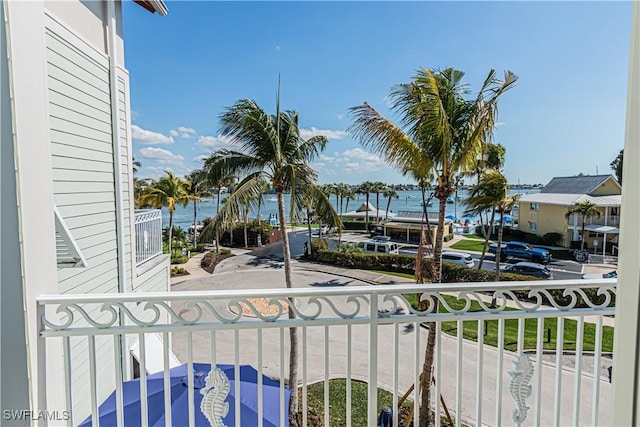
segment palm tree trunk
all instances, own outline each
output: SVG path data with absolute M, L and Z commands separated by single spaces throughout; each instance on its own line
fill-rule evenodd
M 348 207 L 350 199 L 348 197 L 346 203 L 345 207 L 345 211 L 348 211 Z
M 196 236 L 197 228 L 196 230 L 197 222 L 197 203 L 194 199 L 193 203 L 194 205 L 194 215 L 193 228 L 192 245 L 195 249 L 196 245 Z
M 486 230 L 482 221 L 482 213 L 480 213 L 481 228 L 485 239 L 481 256 L 478 267 L 479 271 L 481 269 L 484 261 L 489 244 L 489 240 L 491 235 L 491 225 L 490 225 Z M 493 209 L 490 222 L 492 225 L 495 217 L 495 209 Z
M 291 391 L 291 395 L 289 405 L 289 426 L 294 427 L 299 426 L 298 409 L 298 346 L 297 328 L 290 328 L 289 380 L 289 387 Z M 292 273 L 291 258 L 285 218 L 285 208 L 283 195 L 282 191 L 278 191 L 277 195 L 279 218 L 279 224 L 282 235 L 282 241 L 284 262 L 285 282 L 287 288 L 292 288 Z M 289 319 L 295 319 L 296 315 L 292 308 L 295 303 L 294 298 L 289 298 L 289 304 L 288 315 Z
M 379 193 L 376 193 L 376 211 L 380 210 L 379 209 Z M 378 214 L 378 212 L 375 213 Z
M 312 236 L 311 219 L 310 215 L 311 213 L 309 208 L 307 206 L 306 210 L 307 216 L 308 239 L 308 249 L 310 255 L 312 252 Z
M 220 200 L 221 192 L 221 188 L 219 185 L 217 188 L 217 207 L 216 216 L 219 211 L 220 211 L 220 206 L 221 202 Z M 220 235 L 219 237 L 219 232 L 216 228 L 216 252 L 219 253 L 220 249 L 219 245 Z
M 343 207 L 344 196 L 342 194 L 340 197 L 339 209 L 340 207 L 340 215 L 342 215 L 343 211 L 342 209 Z
M 390 198 L 389 196 L 388 201 L 386 208 L 385 215 L 385 220 L 388 220 L 388 214 L 390 206 L 391 200 L 391 196 Z
M 248 208 L 245 206 L 243 210 L 244 236 L 244 248 L 248 247 L 248 234 L 247 230 L 248 222 Z
M 496 268 L 495 281 L 499 283 L 500 277 L 500 267 L 501 249 L 503 229 L 503 216 L 504 214 L 502 210 L 500 212 L 500 221 L 498 229 L 498 235 L 496 253 Z M 493 302 L 494 307 L 496 302 Z
M 429 331 L 427 345 L 426 345 L 421 386 L 420 423 L 420 427 L 433 427 L 435 423 L 434 415 L 431 410 L 431 379 L 433 375 L 433 366 L 435 350 L 435 341 L 436 337 L 435 324 L 434 322 L 428 323 Z M 442 266 L 441 260 L 444 231 L 444 223 L 447 197 L 449 196 L 445 191 L 437 195 L 439 202 L 438 227 L 434 247 L 433 270 L 434 274 L 432 278 L 432 282 L 437 283 L 441 283 L 441 270 Z M 438 301 L 434 299 L 434 312 L 438 313 Z
M 169 209 L 169 221 L 168 240 L 168 250 L 171 260 L 172 254 L 172 223 L 173 211 Z

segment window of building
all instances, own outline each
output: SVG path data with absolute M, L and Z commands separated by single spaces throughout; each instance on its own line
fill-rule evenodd
M 537 231 L 537 223 L 535 222 L 529 222 L 529 229 L 532 231 Z
M 538 211 L 539 209 L 539 204 L 536 202 L 532 202 L 530 206 L 531 206 L 531 210 Z
M 618 210 L 620 208 L 616 207 L 612 207 L 610 210 L 610 215 L 613 216 L 617 216 L 619 215 Z

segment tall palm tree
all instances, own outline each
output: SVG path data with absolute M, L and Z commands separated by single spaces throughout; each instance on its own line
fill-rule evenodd
M 141 197 L 141 204 L 152 206 L 156 208 L 167 207 L 169 214 L 168 236 L 167 240 L 169 253 L 171 255 L 173 220 L 173 216 L 176 204 L 180 204 L 186 207 L 192 198 L 187 191 L 187 182 L 175 175 L 170 171 L 165 171 L 166 175 L 157 180 L 153 180 L 145 193 Z
M 357 194 L 364 194 L 365 196 L 366 211 L 365 212 L 365 229 L 368 233 L 369 229 L 369 198 L 375 184 L 369 181 L 365 181 L 359 185 L 356 191 Z
M 238 149 L 221 152 L 214 166 L 230 174 L 239 174 L 246 176 L 237 186 L 215 218 L 203 232 L 203 234 L 216 230 L 233 221 L 239 214 L 243 205 L 254 206 L 262 190 L 261 182 L 266 179 L 275 190 L 278 206 L 279 229 L 282 234 L 285 284 L 287 288 L 292 288 L 292 268 L 285 212 L 284 193 L 290 192 L 290 218 L 294 218 L 304 205 L 304 197 L 311 197 L 332 213 L 331 217 L 335 225 L 340 226 L 340 220 L 326 197 L 316 184 L 317 174 L 308 164 L 326 147 L 327 139 L 323 136 L 315 136 L 305 140 L 300 136 L 298 124 L 298 114 L 293 111 L 280 111 L 279 94 L 275 115 L 266 114 L 253 100 L 239 100 L 220 116 L 222 134 L 232 137 Z M 297 426 L 299 421 L 297 392 L 298 376 L 298 341 L 296 328 L 290 328 L 289 384 L 293 391 L 289 405 L 289 415 L 290 425 Z M 290 319 L 295 318 L 295 313 L 289 308 L 288 313 Z M 293 307 L 294 301 L 290 298 L 289 302 Z
M 450 68 L 444 70 L 420 69 L 410 83 L 398 85 L 391 92 L 391 109 L 401 117 L 398 126 L 382 115 L 366 102 L 351 109 L 354 121 L 348 131 L 365 146 L 371 148 L 394 165 L 401 168 L 411 163 L 413 158 L 423 158 L 432 168 L 436 180 L 435 197 L 439 200 L 438 225 L 434 251 L 434 273 L 433 282 L 441 282 L 442 253 L 446 200 L 455 191 L 454 178 L 458 173 L 472 169 L 485 141 L 491 140 L 497 113 L 497 102 L 501 95 L 513 86 L 518 77 L 507 71 L 502 81 L 492 69 L 474 99 L 465 99 L 469 92 L 469 86 L 463 82 L 464 72 Z M 435 328 L 430 325 L 423 372 L 420 412 L 421 426 L 433 426 L 434 420 L 431 411 L 431 382 L 433 367 Z
M 398 192 L 391 188 L 387 188 L 383 193 L 383 197 L 387 198 L 387 202 L 385 214 L 385 219 L 388 220 L 388 215 L 391 202 L 391 198 L 399 199 L 399 197 Z
M 586 219 L 594 216 L 598 217 L 602 214 L 597 208 L 595 204 L 589 201 L 585 201 L 576 203 L 575 203 L 573 208 L 572 208 L 567 212 L 566 217 L 569 218 L 572 214 L 576 214 L 581 215 L 582 219 L 581 232 L 581 250 L 584 250 L 585 238 L 585 225 Z
M 210 196 L 211 194 L 205 187 L 207 182 L 206 177 L 201 169 L 197 169 L 192 171 L 189 175 L 185 176 L 185 179 L 187 184 L 186 191 L 193 201 L 194 210 L 193 215 L 193 227 L 192 244 L 194 248 L 196 246 L 197 222 L 197 203 L 203 201 L 202 197 Z
M 489 169 L 480 176 L 478 184 L 475 185 L 470 196 L 465 202 L 468 207 L 467 212 L 476 213 L 482 212 L 491 209 L 493 213 L 492 215 L 491 224 L 493 224 L 494 214 L 499 212 L 498 238 L 496 252 L 496 273 L 495 280 L 499 282 L 500 276 L 501 248 L 504 224 L 503 220 L 504 214 L 512 209 L 519 197 L 518 195 L 510 195 L 508 181 L 501 172 L 495 169 Z M 483 257 L 488 245 L 488 240 L 485 240 L 483 251 Z
M 373 192 L 376 196 L 376 210 L 380 210 L 379 199 L 380 194 L 384 192 L 388 187 L 383 183 L 378 181 L 373 183 L 372 194 Z
M 202 169 L 207 181 L 208 185 L 216 188 L 217 192 L 217 197 L 216 214 L 220 211 L 222 202 L 221 200 L 222 188 L 228 188 L 235 183 L 236 177 L 224 169 L 223 168 L 221 160 L 224 154 L 220 151 L 216 151 L 209 156 L 205 161 Z M 219 250 L 220 232 L 217 228 L 215 234 L 216 250 Z M 233 228 L 230 234 L 233 240 Z
M 344 192 L 344 197 L 346 200 L 345 208 L 343 212 L 342 207 L 342 201 L 341 204 L 341 214 L 348 211 L 348 207 L 350 199 L 351 200 L 355 200 L 356 196 L 356 193 L 352 190 L 350 186 L 347 185 Z

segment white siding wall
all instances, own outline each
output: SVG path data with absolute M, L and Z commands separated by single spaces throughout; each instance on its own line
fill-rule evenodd
M 116 241 L 116 217 L 114 163 L 112 136 L 108 58 L 64 26 L 60 21 L 48 18 L 46 33 L 49 111 L 50 117 L 54 200 L 87 261 L 87 268 L 58 269 L 59 292 L 64 293 L 104 293 L 119 292 L 118 255 Z M 98 402 L 104 400 L 114 389 L 114 338 L 98 337 L 96 341 Z M 89 378 L 88 339 L 73 339 L 71 343 L 72 365 L 72 384 L 74 396 L 89 396 Z M 90 398 L 74 400 L 74 422 L 81 422 L 90 412 Z M 102 317 L 109 319 L 109 312 Z M 127 247 L 131 250 L 130 240 Z

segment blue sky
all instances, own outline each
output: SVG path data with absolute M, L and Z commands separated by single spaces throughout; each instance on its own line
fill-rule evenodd
M 167 2 L 169 13 L 166 17 L 152 15 L 132 2 L 124 2 L 126 68 L 130 73 L 134 157 L 143 164 L 138 177 L 157 177 L 167 168 L 181 175 L 201 166 L 201 157 L 228 146 L 229 140 L 219 133 L 218 115 L 240 98 L 254 99 L 266 112 L 274 113 L 278 74 L 282 74 L 281 107 L 298 111 L 304 135 L 323 134 L 330 138 L 326 150 L 315 165 L 321 183 L 336 182 L 358 183 L 367 180 L 401 183 L 412 182 L 344 134 L 350 123 L 348 108 L 366 101 L 388 117 L 386 97 L 394 84 L 408 82 L 418 68 L 454 68 L 464 71 L 472 90 L 477 90 L 491 67 L 501 73 L 508 69 L 520 77 L 516 86 L 501 98 L 494 140 L 507 148 L 505 174 L 511 183 L 547 183 L 552 177 L 611 172 L 609 164 L 623 146 L 631 14 L 631 2 L 177 2 Z

